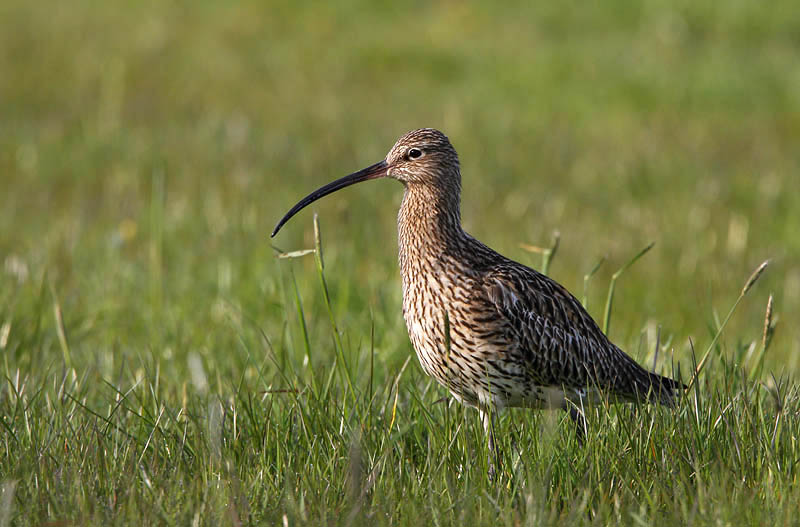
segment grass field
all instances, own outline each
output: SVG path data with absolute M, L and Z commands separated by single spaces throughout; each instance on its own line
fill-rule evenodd
M 473 3 L 152 2 L 5 2 L 0 7 L 0 424 L 0 527 L 11 525 L 796 525 L 800 490 L 800 325 L 800 12 L 793 1 Z M 711 350 L 699 380 L 677 409 L 600 406 L 589 411 L 587 442 L 580 444 L 562 413 L 510 411 L 499 422 L 504 469 L 497 482 L 486 479 L 485 441 L 476 412 L 442 402 L 447 392 L 421 373 L 403 325 L 394 218 L 403 189 L 391 180 L 366 183 L 317 202 L 324 254 L 278 260 L 276 254 L 316 247 L 311 211 L 301 213 L 272 241 L 272 226 L 296 200 L 322 184 L 381 159 L 400 134 L 423 125 L 445 130 L 462 157 L 464 222 L 467 231 L 509 257 L 541 269 L 541 258 L 519 244 L 549 246 L 557 230 L 561 241 L 549 270 L 601 320 L 611 275 L 651 241 L 656 245 L 618 279 L 609 334 L 642 364 L 689 378 L 697 360 Z M 767 258 L 772 262 L 739 303 L 719 339 L 714 338 L 754 269 Z M 769 295 L 774 295 L 768 342 L 763 337 Z M 605 257 L 585 287 L 584 276 Z

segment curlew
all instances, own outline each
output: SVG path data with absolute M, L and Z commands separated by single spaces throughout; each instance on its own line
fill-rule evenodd
M 402 136 L 382 161 L 323 186 L 298 202 L 276 225 L 272 237 L 296 213 L 319 198 L 353 184 L 382 177 L 396 179 L 406 187 L 398 217 L 399 262 L 402 278 L 403 314 L 412 343 L 423 370 L 447 388 L 456 400 L 480 410 L 489 448 L 489 473 L 494 474 L 493 454 L 497 459 L 493 422 L 494 410 L 510 407 L 551 408 L 568 410 L 580 430 L 586 429 L 581 408 L 602 396 L 625 402 L 656 402 L 673 405 L 684 384 L 645 370 L 609 340 L 579 302 L 566 288 L 541 273 L 502 256 L 462 230 L 460 214 L 461 175 L 457 153 L 446 136 L 436 129 L 418 129 Z

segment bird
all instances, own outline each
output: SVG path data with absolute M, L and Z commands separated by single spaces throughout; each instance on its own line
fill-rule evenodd
M 685 386 L 679 381 L 647 371 L 611 341 L 580 303 L 565 287 L 542 273 L 499 254 L 464 231 L 460 216 L 461 174 L 458 154 L 446 135 L 437 129 L 425 128 L 410 131 L 399 138 L 383 160 L 319 188 L 295 204 L 274 227 L 272 238 L 293 215 L 318 199 L 353 184 L 379 178 L 397 179 L 405 188 L 398 216 L 399 265 L 402 279 L 402 311 L 411 342 L 424 372 L 443 385 L 458 402 L 479 410 L 488 445 L 488 473 L 493 478 L 499 458 L 494 431 L 495 414 L 506 407 L 566 410 L 575 423 L 581 441 L 585 430 L 584 405 L 611 399 L 622 402 L 652 402 L 674 407 Z

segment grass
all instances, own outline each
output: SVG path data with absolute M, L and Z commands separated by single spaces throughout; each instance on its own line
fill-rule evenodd
M 300 525 L 794 524 L 797 495 L 800 329 L 795 322 L 800 304 L 800 195 L 793 190 L 799 166 L 798 15 L 793 3 L 617 2 L 588 5 L 455 3 L 305 5 L 293 3 L 28 3 L 9 0 L 0 7 L 0 260 L 0 525 Z M 666 373 L 702 371 L 678 409 L 602 405 L 588 411 L 588 436 L 582 446 L 560 413 L 509 411 L 497 422 L 504 471 L 498 482 L 487 481 L 484 436 L 475 412 L 441 400 L 447 394 L 420 371 L 403 326 L 393 229 L 401 189 L 387 180 L 359 186 L 316 203 L 319 236 L 309 211 L 298 216 L 271 242 L 267 237 L 275 222 L 296 199 L 321 184 L 380 159 L 398 135 L 419 125 L 440 127 L 461 153 L 466 230 L 510 257 L 543 268 L 580 297 L 598 322 L 608 304 L 610 336 L 641 363 Z M 656 244 L 621 275 L 615 273 L 652 241 Z M 748 277 L 767 258 L 772 263 L 750 288 Z

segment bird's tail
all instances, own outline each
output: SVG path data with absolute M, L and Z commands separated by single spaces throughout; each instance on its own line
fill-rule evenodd
M 647 397 L 649 401 L 659 403 L 670 407 L 674 407 L 682 394 L 686 391 L 687 386 L 681 382 L 652 372 L 646 372 L 648 376 L 647 387 Z

